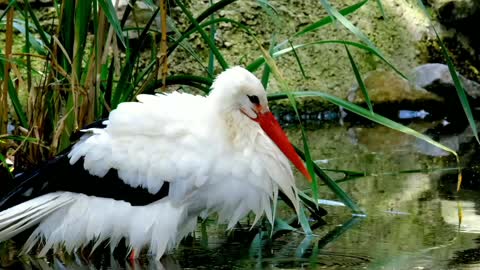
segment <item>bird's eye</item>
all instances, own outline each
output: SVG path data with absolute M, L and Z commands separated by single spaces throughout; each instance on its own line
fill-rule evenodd
M 247 95 L 248 99 L 249 97 L 250 102 L 256 105 L 259 105 L 260 103 L 258 96 L 254 95 L 250 96 L 251 95 Z

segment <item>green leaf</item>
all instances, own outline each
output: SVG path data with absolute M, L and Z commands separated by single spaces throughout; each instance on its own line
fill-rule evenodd
M 252 36 L 253 36 L 253 31 L 246 26 L 239 22 L 231 19 L 225 18 L 218 18 L 216 19 L 212 19 L 207 22 L 200 24 L 200 28 L 202 29 L 210 25 L 215 24 L 222 22 L 230 23 L 244 31 L 248 34 Z M 188 30 L 181 34 L 181 36 L 174 41 L 173 44 L 168 47 L 167 55 L 168 55 L 174 51 L 182 42 L 192 34 L 198 32 L 198 28 L 194 28 Z M 172 27 L 175 31 L 176 27 L 172 24 L 174 23 L 170 23 L 169 26 L 174 26 Z
M 297 63 L 301 71 L 303 78 L 307 78 L 305 71 L 298 55 L 293 45 L 290 40 L 288 40 L 290 47 L 292 50 L 295 57 Z
M 143 29 L 139 37 L 140 41 L 136 48 L 132 49 L 127 46 L 127 60 L 122 70 L 119 81 L 115 90 L 112 96 L 111 107 L 116 108 L 119 103 L 129 100 L 132 96 L 133 91 L 137 85 L 136 85 L 131 82 L 132 74 L 134 70 L 134 66 L 140 55 L 140 52 L 149 30 L 160 9 L 158 7 L 153 13 L 149 20 Z
M 445 45 L 441 39 L 437 31 L 432 22 L 427 10 L 423 4 L 421 0 L 417 0 L 419 5 L 429 20 L 435 33 L 436 37 L 440 44 L 442 51 L 442 53 L 446 61 L 455 86 L 456 91 L 464 111 L 473 133 L 473 134 L 480 145 L 480 140 L 478 136 L 478 131 L 467 96 L 465 90 L 456 70 Z
M 283 231 L 296 231 L 296 229 L 288 224 L 288 223 L 283 220 L 279 218 L 275 218 L 273 231 L 274 235 L 276 232 Z
M 270 67 L 267 65 L 265 65 L 262 75 L 261 80 L 261 82 L 264 88 L 267 89 L 271 71 Z M 273 32 L 270 42 L 269 53 L 270 55 L 273 54 L 275 46 L 276 38 L 275 32 L 274 34 Z
M 381 53 L 365 34 L 359 29 L 355 26 L 339 12 L 332 6 L 330 4 L 328 0 L 320 0 L 320 1 L 323 6 L 327 11 L 331 17 L 337 20 L 346 28 L 351 32 L 358 38 L 372 49 L 376 51 L 380 56 L 382 54 Z
M 25 35 L 26 39 L 28 39 L 30 44 L 39 54 L 44 55 L 46 54 L 45 46 L 41 40 L 37 39 L 32 35 L 31 36 L 30 32 L 26 30 L 28 29 L 25 24 L 29 16 L 25 16 L 25 22 L 14 19 L 13 26 L 14 28 L 22 34 Z M 4 22 L 0 22 L 0 25 L 4 25 L 6 23 Z
M 127 47 L 123 34 L 122 28 L 117 16 L 116 11 L 113 5 L 111 0 L 98 0 L 98 2 L 100 6 L 104 12 L 106 17 L 109 22 L 113 27 L 119 39 L 124 47 Z
M 402 77 L 408 80 L 408 78 L 391 63 L 385 58 L 375 50 L 363 44 L 350 41 L 342 40 L 319 40 L 321 41 L 316 41 L 308 43 L 295 45 L 294 44 L 293 48 L 289 47 L 275 52 L 272 56 L 276 58 L 293 51 L 293 49 L 298 49 L 305 48 L 318 45 L 331 44 L 338 44 L 352 46 L 366 51 L 373 54 L 380 59 L 389 66 L 398 74 Z M 252 72 L 255 71 L 265 63 L 264 56 L 258 58 L 248 65 L 247 65 L 246 69 Z
M 43 43 L 47 45 L 50 44 L 50 35 L 45 32 L 38 19 L 35 14 L 34 10 L 31 7 L 29 1 L 24 1 L 25 8 L 29 14 L 34 24 L 34 26 L 41 39 Z M 16 9 L 19 10 L 23 10 L 18 4 L 17 2 L 16 4 Z
M 11 102 L 14 108 L 16 114 L 21 124 L 24 128 L 29 129 L 29 124 L 27 119 L 28 119 L 22 105 L 19 100 L 18 95 L 12 80 L 9 77 L 8 84 L 8 94 Z M 3 60 L 5 56 L 4 55 L 0 55 L 0 78 L 4 78 L 5 77 L 4 70 L 5 65 L 4 60 Z
M 320 28 L 333 22 L 332 17 L 329 16 L 324 18 L 309 25 L 293 35 L 292 38 L 295 38 L 304 35 Z M 357 3 L 341 10 L 339 12 L 341 15 L 345 16 L 354 12 L 364 5 L 364 4 L 368 2 L 368 0 L 364 0 L 362 1 Z
M 143 81 L 145 84 L 146 82 L 147 81 L 143 79 L 146 78 L 148 74 L 152 72 L 157 63 L 157 60 L 153 58 L 147 66 L 142 70 L 140 72 L 136 77 L 134 83 L 134 85 L 141 85 Z M 138 94 L 142 93 L 143 90 L 140 86 L 137 92 L 132 92 L 131 96 L 128 97 L 128 100 L 133 100 Z
M 215 65 L 215 56 L 212 50 L 209 51 L 208 69 L 208 73 L 209 75 L 213 75 L 214 73 Z M 215 24 L 211 24 L 210 31 L 210 40 L 213 44 L 215 42 L 216 26 Z M 210 17 L 210 22 L 211 22 L 215 20 L 215 15 L 213 12 Z M 213 5 L 212 0 L 210 0 L 210 7 Z
M 373 113 L 373 107 L 369 96 L 368 91 L 364 83 L 357 66 L 348 48 L 349 47 L 345 45 L 345 48 L 347 52 L 355 77 L 360 88 L 362 92 L 368 107 L 371 112 Z
M 34 143 L 38 143 L 39 141 L 39 139 L 32 137 L 25 136 L 11 135 L 1 135 L 0 138 L 2 140 L 7 140 L 20 141 L 24 141 Z
M 13 176 L 12 173 L 11 169 L 9 169 L 9 164 L 8 164 L 6 159 L 5 156 L 0 153 L 0 163 L 5 169 L 6 167 L 6 170 L 10 175 L 11 178 Z M 1 184 L 1 180 L 0 182 Z
M 86 51 L 85 49 L 88 33 L 88 28 L 92 13 L 92 0 L 82 0 L 77 3 L 75 14 L 75 22 L 74 26 L 75 32 L 75 49 L 74 47 L 75 55 L 75 59 L 72 60 L 75 64 L 75 73 L 77 76 L 77 80 L 79 81 L 82 74 L 82 61 Z
M 227 69 L 229 66 L 222 55 L 219 50 L 216 46 L 214 42 L 210 39 L 208 35 L 199 24 L 197 20 L 196 20 L 188 9 L 187 9 L 182 0 L 178 0 L 176 1 L 178 5 L 181 9 L 182 9 L 183 13 L 187 16 L 189 20 L 195 27 L 202 37 L 203 39 L 207 44 L 221 66 L 223 70 Z
M 226 6 L 236 1 L 237 0 L 221 0 L 214 4 L 204 11 L 197 17 L 195 19 L 196 22 L 201 22 L 217 11 L 220 10 Z M 194 23 L 190 23 L 192 24 L 187 28 L 186 32 L 187 32 L 197 27 L 196 26 Z
M 317 165 L 313 162 L 312 166 L 316 175 L 320 176 L 319 177 L 330 190 L 348 207 L 356 214 L 362 214 L 364 213 L 360 208 L 346 192 L 332 179 Z M 295 149 L 301 158 L 305 160 L 305 155 L 299 148 L 294 146 Z M 316 204 L 318 204 L 318 200 L 315 200 Z
M 262 255 L 262 250 L 263 242 L 263 237 L 265 233 L 264 231 L 259 231 L 261 232 L 258 232 L 252 241 L 249 248 L 249 256 L 253 258 L 258 256 L 259 257 L 263 256 Z
M 2 21 L 2 20 L 6 15 L 10 9 L 11 8 L 18 3 L 17 2 L 16 0 L 11 0 L 7 6 L 0 15 L 0 21 Z
M 381 0 L 376 0 L 377 4 L 378 7 L 380 11 L 383 18 L 386 18 L 386 16 L 383 5 Z
M 448 147 L 435 141 L 429 137 L 416 131 L 412 129 L 387 118 L 375 113 L 372 113 L 364 108 L 334 96 L 330 95 L 326 93 L 315 91 L 305 91 L 303 92 L 292 92 L 291 94 L 297 97 L 319 97 L 323 98 L 332 103 L 342 107 L 354 113 L 372 121 L 385 126 L 396 130 L 406 134 L 414 136 L 427 142 L 441 149 L 451 153 L 458 159 L 458 155 L 455 151 Z M 269 95 L 269 99 L 275 100 L 276 99 L 284 99 L 288 97 L 287 93 L 276 93 Z
M 329 232 L 318 241 L 317 245 L 320 249 L 324 248 L 327 244 L 334 242 L 337 239 L 347 231 L 361 221 L 365 219 L 365 217 L 363 216 L 353 216 L 348 220 L 340 226 L 336 226 L 335 229 Z
M 307 255 L 306 251 L 308 251 L 312 245 L 312 243 L 314 239 L 313 235 L 308 235 L 307 233 L 307 235 L 302 241 L 297 248 L 295 253 L 295 257 L 299 258 L 303 258 Z
M 192 86 L 201 90 L 207 94 L 209 92 L 209 88 L 213 81 L 211 78 L 192 75 L 175 75 L 166 77 L 166 85 L 183 85 Z M 162 87 L 162 80 L 156 80 L 144 90 L 144 93 L 154 93 L 156 88 L 157 89 Z
M 307 168 L 312 179 L 312 184 L 313 196 L 318 202 L 318 185 L 313 169 L 314 164 L 310 156 L 308 142 L 305 131 L 301 122 L 300 114 L 298 112 L 295 99 L 290 93 L 289 88 L 286 82 L 283 78 L 273 58 L 261 45 L 258 39 L 254 35 L 254 39 L 258 45 L 272 73 L 276 79 L 279 84 L 281 89 L 284 90 L 289 100 L 291 105 L 295 112 L 297 118 L 300 123 L 300 126 L 304 148 L 306 154 L 306 158 Z
M 307 217 L 305 213 L 305 210 L 303 206 L 300 206 L 299 214 L 298 218 L 301 226 L 306 235 L 312 235 L 312 231 Z

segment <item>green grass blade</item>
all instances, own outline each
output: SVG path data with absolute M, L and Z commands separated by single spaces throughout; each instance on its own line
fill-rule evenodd
M 368 91 L 364 83 L 357 66 L 348 48 L 349 47 L 345 45 L 345 48 L 347 52 L 349 59 L 350 62 L 358 84 L 362 92 L 368 107 L 371 112 L 373 113 L 373 107 L 369 96 Z
M 298 55 L 293 45 L 289 39 L 288 42 L 290 46 L 290 48 L 291 48 L 294 55 L 297 63 L 301 71 L 303 78 L 307 78 L 305 71 Z
M 465 90 L 456 70 L 451 60 L 445 47 L 442 44 L 442 51 L 444 56 L 447 60 L 447 64 L 455 86 L 456 90 L 465 113 L 473 133 L 473 134 L 480 145 L 480 141 L 479 139 L 477 126 L 474 118 L 472 112 Z M 438 38 L 438 33 L 437 36 Z
M 303 92 L 294 92 L 290 93 L 298 97 L 319 97 L 323 98 L 332 103 L 342 107 L 356 114 L 361 116 L 374 122 L 385 126 L 409 135 L 416 137 L 425 141 L 441 149 L 451 153 L 458 159 L 458 155 L 455 151 L 448 147 L 435 141 L 429 137 L 394 121 L 375 113 L 372 113 L 364 108 L 334 96 L 330 95 L 326 93 L 315 91 L 305 91 Z M 272 100 L 279 99 L 283 99 L 288 98 L 287 93 L 277 93 L 269 95 Z
M 8 167 L 10 167 L 5 156 L 4 155 L 0 153 L 0 162 L 1 166 L 3 166 L 9 174 L 10 177 L 13 178 L 12 172 L 10 168 Z M 3 183 L 1 182 L 0 182 L 1 185 Z M 6 179 L 1 179 L 4 180 Z
M 197 88 L 202 91 L 206 94 L 208 94 L 210 86 L 213 82 L 211 78 L 192 75 L 175 75 L 166 77 L 166 85 L 182 85 L 191 86 Z M 156 88 L 157 89 L 162 87 L 162 80 L 157 80 L 145 88 L 144 93 L 154 93 Z
M 363 220 L 364 220 L 364 217 L 360 216 L 353 216 L 348 220 L 340 226 L 338 226 L 333 230 L 329 232 L 323 237 L 318 241 L 317 246 L 321 249 L 325 247 L 328 244 L 333 242 L 350 229 L 358 223 Z
M 32 67 L 30 51 L 31 44 L 30 39 L 30 32 L 26 30 L 25 35 L 25 45 L 26 61 L 27 81 L 27 90 L 29 93 L 32 89 Z M 26 13 L 24 17 L 25 23 L 25 28 L 29 30 L 29 20 L 28 13 Z
M 305 213 L 305 210 L 303 206 L 300 206 L 300 208 L 298 218 L 300 224 L 302 228 L 306 235 L 312 235 L 313 233 L 310 226 L 308 219 Z
M 29 1 L 24 1 L 25 8 L 29 14 L 31 19 L 34 24 L 35 28 L 43 43 L 47 45 L 50 44 L 50 37 L 43 29 L 37 17 L 36 16 L 34 11 L 30 5 Z M 18 4 L 17 2 L 16 4 L 16 9 L 19 10 L 23 10 Z
M 257 3 L 268 16 L 271 21 L 273 22 L 274 28 L 273 32 L 278 32 L 278 31 L 282 26 L 282 18 L 280 14 L 270 2 L 269 4 L 269 0 L 256 0 Z
M 144 82 L 143 84 L 147 83 L 145 82 L 147 81 L 143 79 L 146 78 L 148 74 L 152 72 L 157 63 L 157 59 L 153 58 L 152 59 L 148 65 L 143 69 L 140 72 L 136 77 L 134 83 L 134 85 L 141 85 L 143 81 Z M 137 92 L 132 92 L 131 96 L 128 97 L 128 100 L 133 100 L 137 95 L 142 93 L 144 89 L 143 90 L 140 86 Z
M 298 50 L 299 49 L 305 48 L 318 45 L 331 44 L 337 44 L 346 45 L 358 48 L 373 54 L 380 59 L 402 77 L 408 80 L 407 76 L 406 76 L 391 63 L 385 58 L 375 50 L 363 44 L 355 42 L 343 40 L 319 40 L 321 41 L 316 41 L 302 44 L 294 45 L 293 48 Z M 266 62 L 263 56 L 256 59 L 245 68 L 250 71 L 255 71 Z M 285 54 L 292 52 L 294 50 L 290 47 L 283 49 L 276 52 L 272 55 L 275 58 L 279 57 Z
M 204 69 L 207 74 L 208 72 L 208 67 L 204 65 L 204 61 L 200 55 L 196 51 L 186 38 L 189 35 L 195 31 L 195 28 L 186 36 L 181 33 L 176 25 L 175 21 L 174 21 L 169 17 L 167 17 L 167 27 L 174 33 L 169 34 L 168 37 L 172 44 L 168 47 L 167 52 L 167 56 L 175 50 L 179 45 L 188 52 L 200 66 Z M 209 77 L 214 77 L 214 74 L 209 74 Z M 208 22 L 210 23 L 214 20 L 210 20 Z M 202 27 L 206 27 L 203 24 Z
M 74 23 L 75 31 L 75 38 L 76 48 L 74 48 L 75 54 L 75 59 L 72 60 L 75 64 L 75 70 L 77 77 L 79 81 L 82 74 L 82 61 L 84 57 L 85 52 L 85 48 L 88 34 L 88 28 L 91 17 L 92 4 L 92 0 L 83 0 L 79 2 L 78 1 L 75 13 L 75 25 Z
M 271 70 L 269 66 L 268 65 L 264 65 L 266 66 L 264 67 L 261 79 L 261 82 L 264 88 L 267 89 L 269 80 L 270 78 Z M 270 41 L 269 54 L 272 55 L 274 51 L 276 40 L 276 35 L 277 34 L 273 33 Z
M 315 164 L 313 162 L 310 156 L 308 142 L 308 140 L 299 115 L 294 96 L 290 94 L 289 88 L 286 82 L 283 78 L 272 56 L 261 46 L 261 42 L 254 36 L 253 37 L 262 53 L 267 63 L 270 68 L 273 75 L 276 79 L 279 84 L 281 89 L 284 90 L 287 95 L 291 105 L 295 112 L 296 116 L 300 123 L 300 127 L 302 135 L 302 139 L 304 148 L 306 154 L 306 158 L 307 168 L 309 172 L 312 179 L 312 185 L 313 197 L 318 199 L 318 185 L 313 168 Z
M 378 7 L 380 11 L 383 18 L 386 18 L 386 15 L 384 9 L 383 4 L 381 0 L 376 0 L 377 4 Z
M 196 20 L 188 9 L 187 9 L 182 0 L 177 0 L 177 5 L 181 8 L 183 13 L 187 16 L 189 20 L 195 27 L 209 47 L 209 48 L 215 56 L 216 58 L 223 70 L 227 69 L 229 66 L 228 64 L 219 50 L 216 46 L 214 42 L 210 39 L 208 35 L 199 24 L 197 20 Z
M 220 10 L 226 6 L 236 1 L 237 0 L 222 0 L 212 5 L 207 9 L 201 13 L 198 17 L 195 18 L 195 21 L 199 23 L 210 16 L 217 11 Z M 196 26 L 194 23 L 190 23 L 192 24 L 187 28 L 186 32 L 187 32 L 197 27 Z
M 31 35 L 30 31 L 27 31 L 28 27 L 27 23 L 28 13 L 24 16 L 25 22 L 22 22 L 18 20 L 14 19 L 13 26 L 15 29 L 25 36 L 29 43 L 29 46 L 33 47 L 38 53 L 42 55 L 46 55 L 47 52 L 43 43 L 41 40 L 37 39 L 32 35 Z M 1 25 L 5 24 L 2 22 L 0 22 L 0 26 Z
M 360 208 L 348 194 L 316 164 L 312 162 L 312 166 L 315 173 L 334 194 L 348 207 L 355 213 L 360 214 L 364 213 Z M 301 158 L 305 160 L 306 156 L 300 149 L 294 146 L 297 152 Z M 318 200 L 315 201 L 318 202 Z
M 339 12 L 332 6 L 330 4 L 328 0 L 320 0 L 322 6 L 326 9 L 330 16 L 338 21 L 358 38 L 367 45 L 381 55 L 381 53 L 365 34 L 359 29 L 355 26 Z
M 225 18 L 216 18 L 204 23 L 200 24 L 200 28 L 204 28 L 210 25 L 215 24 L 222 22 L 230 23 L 238 27 L 245 32 L 250 35 L 253 35 L 253 31 L 246 26 L 239 22 L 231 19 Z M 174 51 L 182 42 L 192 34 L 198 31 L 198 28 L 194 28 L 187 31 L 186 31 L 178 38 L 168 47 L 167 55 L 168 55 Z M 170 22 L 169 26 L 173 26 L 174 30 L 176 30 L 176 27 L 171 23 Z
M 98 0 L 98 2 L 100 6 L 104 12 L 106 17 L 109 22 L 113 27 L 117 35 L 117 36 L 124 47 L 127 47 L 120 22 L 118 19 L 115 8 L 114 7 L 111 0 Z
M 296 231 L 296 229 L 288 224 L 287 222 L 279 218 L 275 218 L 273 229 L 273 234 L 274 234 L 280 231 Z
M 310 252 L 308 251 L 312 248 L 313 240 L 315 239 L 313 235 L 309 235 L 307 234 L 306 236 L 297 247 L 295 253 L 295 257 L 298 258 L 305 258 L 308 256 L 310 256 Z
M 205 66 L 204 61 L 202 58 L 191 45 L 185 42 L 181 42 L 183 43 L 180 43 L 180 47 L 181 47 L 187 51 L 201 67 L 207 73 L 210 78 L 214 78 L 214 74 L 209 74 L 208 66 Z
M 434 31 L 437 39 L 439 41 L 442 53 L 447 63 L 448 68 L 455 86 L 456 91 L 464 111 L 473 133 L 473 134 L 480 145 L 480 140 L 478 136 L 478 131 L 467 96 L 465 90 L 456 70 L 445 45 L 441 39 L 429 16 L 428 12 L 423 4 L 421 0 L 417 0 L 419 5 L 425 14 L 427 16 Z
M 135 64 L 138 59 L 140 55 L 141 49 L 145 40 L 149 30 L 160 9 L 158 7 L 153 13 L 149 20 L 142 31 L 139 37 L 140 41 L 136 48 L 132 49 L 126 48 L 130 51 L 127 54 L 127 60 L 123 69 L 121 73 L 119 81 L 115 90 L 112 96 L 111 107 L 114 108 L 120 103 L 129 100 L 132 96 L 135 86 L 130 80 L 131 79 Z
M 11 135 L 0 135 L 0 140 L 4 140 L 21 141 L 19 142 L 23 141 L 33 143 L 38 143 L 39 141 L 39 139 L 32 137 L 25 136 Z
M 295 97 L 287 92 L 290 103 L 295 112 L 297 118 L 300 123 L 300 126 L 299 124 L 301 130 L 302 140 L 304 148 L 305 158 L 304 160 L 306 161 L 307 168 L 312 178 L 312 185 L 311 183 L 312 191 L 312 195 L 314 199 L 315 202 L 318 202 L 319 196 L 318 185 L 318 181 L 316 176 L 314 172 L 314 163 L 312 160 L 309 149 L 309 145 L 308 141 L 303 125 L 302 126 L 300 115 L 297 108 L 296 103 Z M 315 207 L 318 207 L 317 203 Z
M 11 7 L 12 9 L 13 5 L 16 5 L 17 0 L 11 0 L 7 6 L 0 15 L 0 21 L 2 21 L 2 20 L 6 15 L 10 9 Z
M 333 22 L 332 17 L 329 16 L 324 18 L 309 25 L 293 35 L 292 38 L 298 37 L 306 34 L 316 30 L 320 28 Z M 343 9 L 338 12 L 342 15 L 345 16 L 354 12 L 368 2 L 368 0 L 364 0 L 360 2 Z
M 22 105 L 19 100 L 15 87 L 11 78 L 8 81 L 8 94 L 13 107 L 14 107 L 15 112 L 20 122 L 20 123 L 24 128 L 29 129 L 29 124 L 27 119 L 28 119 Z M 4 55 L 0 55 L 0 78 L 4 78 L 5 77 L 4 70 L 5 64 L 4 60 L 3 60 L 5 56 Z
M 75 27 L 74 29 L 75 20 L 72 20 L 72 18 L 75 18 L 75 5 L 74 1 L 63 1 L 63 8 L 61 20 L 60 22 L 62 30 L 59 33 L 58 37 L 62 45 L 66 51 L 66 55 L 62 54 L 55 56 L 58 58 L 58 62 L 62 64 L 63 69 L 68 73 L 70 73 L 72 68 L 71 64 L 67 59 L 67 57 L 72 60 L 75 35 Z
M 212 50 L 209 51 L 208 69 L 208 73 L 211 77 L 214 73 L 215 65 L 215 56 Z M 210 40 L 213 44 L 215 42 L 216 26 L 216 25 L 212 23 L 210 27 Z M 215 15 L 213 12 L 210 17 L 210 21 L 211 23 L 214 19 L 215 21 Z M 210 0 L 210 8 L 213 4 L 212 0 Z
M 320 210 L 322 209 L 318 207 L 318 201 L 316 201 L 311 197 L 302 191 L 298 191 L 299 198 L 302 203 L 310 212 L 312 217 L 316 219 L 318 221 L 320 221 L 325 214 L 324 210 Z
M 264 88 L 267 89 L 268 84 L 270 76 L 271 70 L 269 66 L 268 65 L 264 65 L 266 66 L 264 67 L 261 79 L 261 82 Z

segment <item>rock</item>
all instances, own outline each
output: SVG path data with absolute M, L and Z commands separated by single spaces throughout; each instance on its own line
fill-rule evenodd
M 447 98 L 452 97 L 453 93 L 455 96 L 456 94 L 454 83 L 447 65 L 443 64 L 435 63 L 430 64 L 426 64 L 419 66 L 415 68 L 412 77 L 414 82 L 417 86 L 428 90 L 440 96 Z M 476 82 L 459 75 L 462 83 L 468 96 L 476 100 L 480 95 L 480 84 Z
M 454 26 L 455 24 L 462 23 L 469 20 L 479 20 L 475 18 L 480 12 L 480 1 L 476 0 L 430 0 L 429 2 L 433 9 L 437 12 L 439 21 L 443 24 L 447 26 Z
M 476 25 L 480 25 L 480 0 L 429 0 L 433 10 L 437 15 L 437 20 L 450 31 L 448 35 L 455 40 L 454 47 L 459 47 L 463 50 L 469 52 L 470 56 L 462 61 L 462 66 L 470 63 L 478 69 L 480 46 L 480 38 Z M 459 54 L 458 52 L 454 52 L 455 56 Z M 477 75 L 478 75 L 478 72 L 473 72 Z
M 364 82 L 368 91 L 371 100 L 373 104 L 388 103 L 399 103 L 405 101 L 418 101 L 423 100 L 441 101 L 442 99 L 438 96 L 421 88 L 414 86 L 405 79 L 392 71 L 377 70 L 368 73 L 364 79 Z M 359 103 L 365 103 L 364 98 L 357 84 L 355 85 L 348 94 L 347 98 L 350 102 Z

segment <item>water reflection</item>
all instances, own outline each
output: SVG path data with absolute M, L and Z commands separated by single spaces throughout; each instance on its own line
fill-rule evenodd
M 28 269 L 51 270 L 62 270 L 66 269 L 73 270 L 80 270 L 87 269 L 91 270 L 102 269 L 125 269 L 129 270 L 132 269 L 171 270 L 175 270 L 182 269 L 179 263 L 173 258 L 169 256 L 163 258 L 159 261 L 152 258 L 150 259 L 144 259 L 136 261 L 132 264 L 123 260 L 118 260 L 105 254 L 101 260 L 97 262 L 90 261 L 81 259 L 77 257 L 73 260 L 65 261 L 55 258 L 50 262 L 45 259 L 36 258 L 28 256 L 23 258 L 24 262 L 23 264 L 18 264 L 12 265 L 11 269 Z
M 417 144 L 414 138 L 385 128 L 374 126 L 360 126 L 348 128 L 337 125 L 331 125 L 321 130 L 307 130 L 312 156 L 321 160 L 319 166 L 338 171 L 330 173 L 333 178 L 343 179 L 342 186 L 366 212 L 367 217 L 353 217 L 347 208 L 331 202 L 338 199 L 324 186 L 320 186 L 321 198 L 329 201 L 328 205 L 323 205 L 330 213 L 324 218 L 327 224 L 314 230 L 314 236 L 307 237 L 300 231 L 282 234 L 273 241 L 257 238 L 258 230 L 249 230 L 249 225 L 229 233 L 213 224 L 207 224 L 208 238 L 202 237 L 201 230 L 193 237 L 183 242 L 174 253 L 164 258 L 159 262 L 143 257 L 132 266 L 122 258 L 113 258 L 107 253 L 88 261 L 77 256 L 67 260 L 58 258 L 40 259 L 28 258 L 19 260 L 8 269 L 233 269 L 341 269 L 480 269 L 480 193 L 478 187 L 478 165 L 480 158 L 477 144 L 472 144 L 468 132 L 453 132 L 448 136 L 444 134 L 442 138 L 457 142 L 457 148 L 462 155 L 462 163 L 458 165 L 453 157 L 432 154 Z M 457 166 L 463 167 L 464 185 L 461 192 L 456 192 Z M 300 130 L 294 128 L 286 130 L 296 144 L 301 142 Z M 432 129 L 426 124 L 415 124 L 414 129 L 426 132 Z M 467 134 L 459 139 L 454 136 L 463 134 Z M 348 170 L 350 175 L 339 170 Z

